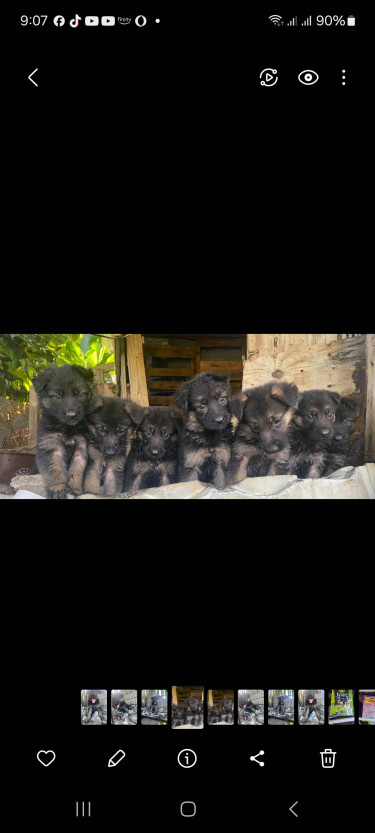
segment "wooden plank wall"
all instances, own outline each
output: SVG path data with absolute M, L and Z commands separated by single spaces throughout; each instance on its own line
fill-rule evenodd
M 367 376 L 366 420 L 365 445 L 365 462 L 375 462 L 375 334 L 366 334 L 366 354 Z
M 247 358 L 249 359 L 255 354 L 259 352 L 263 353 L 286 352 L 294 350 L 300 346 L 310 346 L 314 344 L 329 344 L 337 340 L 341 340 L 355 337 L 361 334 L 257 334 L 248 334 L 247 339 Z
M 249 334 L 248 341 L 247 360 L 244 367 L 243 389 L 254 387 L 270 381 L 274 378 L 286 381 L 294 381 L 301 391 L 317 388 L 325 388 L 336 390 L 343 396 L 360 393 L 364 394 L 366 357 L 365 352 L 365 335 L 359 335 L 344 339 L 325 334 Z M 362 371 L 362 379 L 358 378 Z

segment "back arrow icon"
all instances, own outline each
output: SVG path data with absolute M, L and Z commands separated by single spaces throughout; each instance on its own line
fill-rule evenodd
M 293 808 L 300 802 L 296 801 L 289 809 L 291 813 L 292 812 L 298 819 L 298 817 L 297 813 L 295 813 Z
M 38 87 L 38 84 L 32 78 L 32 77 L 38 69 L 37 67 L 28 77 L 28 78 L 34 85 Z

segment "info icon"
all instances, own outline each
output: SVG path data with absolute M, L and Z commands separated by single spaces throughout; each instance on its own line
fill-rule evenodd
M 65 23 L 65 19 L 62 15 L 58 15 L 54 17 L 53 21 L 54 25 L 58 27 L 62 27 Z

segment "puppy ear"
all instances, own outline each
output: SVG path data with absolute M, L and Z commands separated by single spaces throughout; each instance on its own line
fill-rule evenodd
M 33 379 L 33 384 L 35 391 L 39 394 L 48 384 L 54 374 L 56 370 L 56 367 L 52 366 L 51 367 L 47 367 Z
M 90 384 L 93 384 L 95 378 L 92 369 L 81 367 L 83 366 L 74 365 L 74 369 Z
M 276 384 L 272 387 L 270 397 L 278 401 L 287 406 L 288 410 L 290 408 L 296 410 L 298 406 L 299 397 L 298 390 L 297 386 L 293 383 L 279 383 L 281 384 Z
M 183 383 L 176 393 L 174 398 L 176 406 L 183 412 L 187 413 L 189 409 L 189 403 L 192 380 L 187 382 Z
M 332 398 L 336 404 L 337 405 L 339 405 L 341 402 L 341 395 L 337 392 L 335 392 L 329 391 L 329 393 Z
M 346 398 L 342 398 L 340 403 L 342 407 L 346 409 L 346 417 L 352 421 L 357 421 L 359 416 L 359 412 L 355 403 Z
M 238 420 L 240 422 L 242 421 L 243 413 L 245 405 L 248 401 L 248 397 L 247 392 L 244 392 L 239 394 L 235 394 L 230 401 L 230 411 Z
M 130 400 L 126 400 L 124 404 L 124 411 L 128 414 L 135 425 L 138 426 L 140 425 L 143 419 L 148 412 L 149 409 L 142 406 Z
M 103 408 L 104 404 L 104 400 L 102 396 L 96 396 L 90 400 L 87 411 L 87 414 L 91 414 L 95 413 Z

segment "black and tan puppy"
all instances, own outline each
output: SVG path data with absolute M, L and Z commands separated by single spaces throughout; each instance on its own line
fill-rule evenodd
M 329 445 L 333 439 L 335 421 L 341 398 L 338 393 L 327 390 L 311 390 L 300 394 L 298 408 L 293 419 L 293 430 L 291 436 L 291 473 L 295 474 L 300 478 L 319 478 L 326 474 L 328 469 L 328 459 Z
M 122 492 L 125 467 L 126 460 L 130 451 L 132 441 L 136 434 L 136 426 L 143 417 L 144 409 L 132 401 L 115 397 L 97 397 L 90 402 L 87 415 L 88 425 L 88 463 L 84 480 L 84 492 L 109 496 Z
M 142 489 L 164 486 L 177 482 L 177 450 L 180 433 L 181 419 L 175 411 L 167 407 L 154 406 L 143 409 L 143 416 L 137 428 L 136 434 L 126 464 L 123 491 L 133 494 Z
M 92 371 L 79 366 L 65 365 L 48 367 L 35 377 L 33 384 L 39 398 L 41 417 L 38 428 L 36 463 L 38 471 L 42 476 L 48 492 L 48 499 L 65 499 L 68 492 L 76 496 L 82 494 L 84 474 L 87 462 L 87 437 L 86 414 L 93 390 L 94 375 Z
M 276 383 L 272 382 L 246 391 L 234 398 L 233 407 L 236 413 L 240 402 L 242 413 L 239 414 L 241 421 L 235 435 L 227 479 L 228 484 L 239 482 L 249 477 L 289 474 L 290 445 L 289 440 L 291 421 L 298 403 L 298 389 L 294 383 Z
M 350 439 L 355 429 L 355 425 L 359 415 L 356 406 L 351 400 L 342 398 L 336 414 L 333 439 L 329 442 L 328 449 L 326 475 L 346 466 L 350 465 L 349 456 L 349 451 Z
M 227 469 L 230 459 L 233 434 L 238 421 L 233 415 L 231 409 L 231 390 L 229 376 L 206 372 L 200 374 L 180 387 L 175 397 L 175 403 L 186 415 L 183 425 L 179 447 L 179 466 L 178 477 L 180 482 L 199 480 L 213 485 L 218 488 L 225 487 Z

